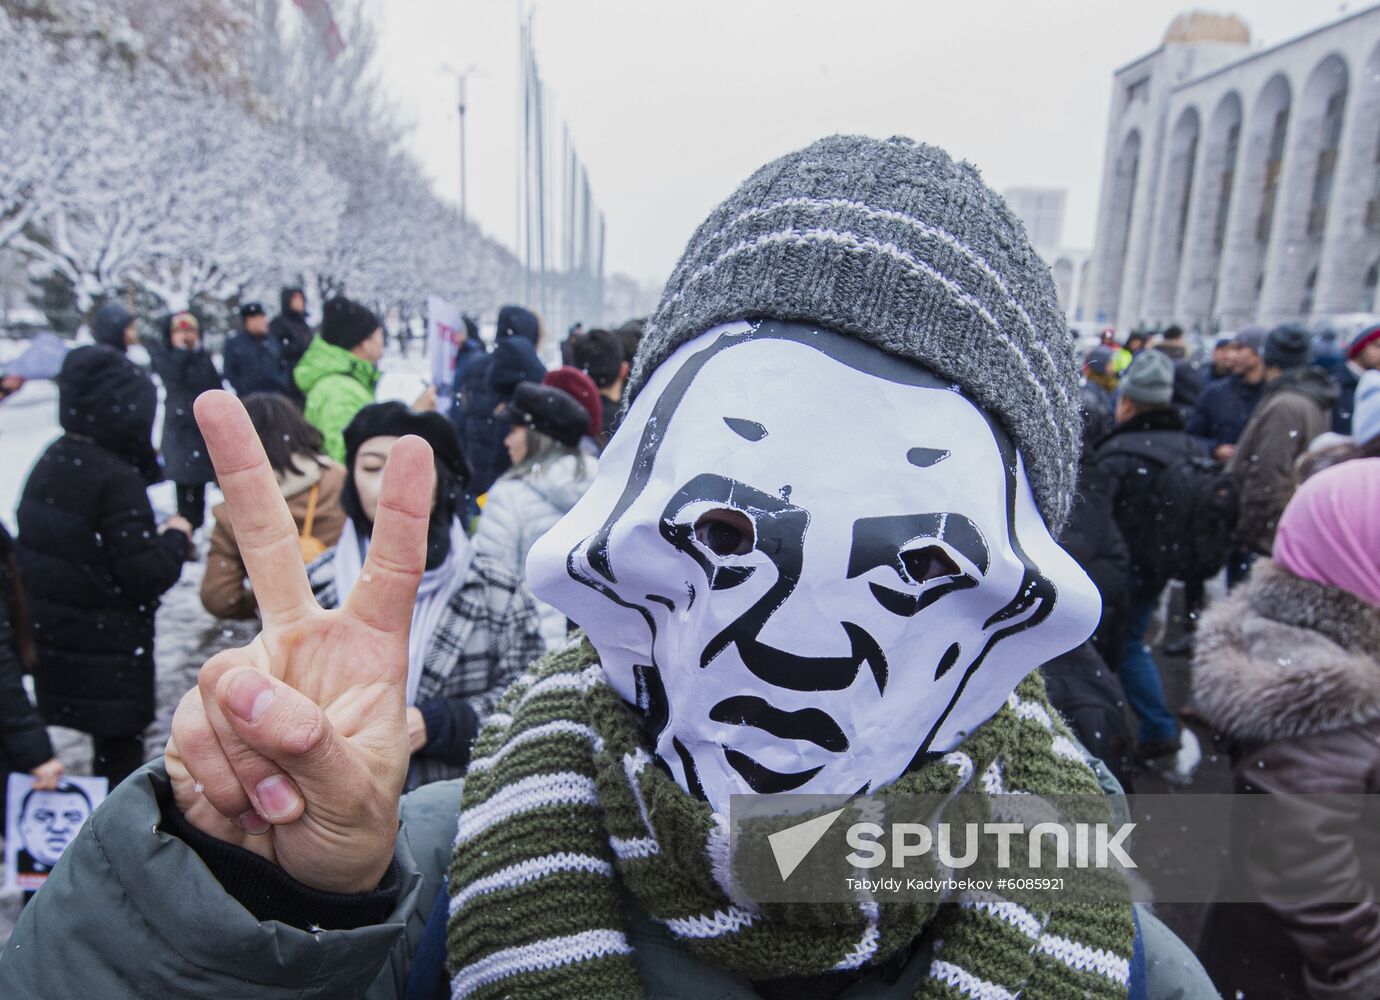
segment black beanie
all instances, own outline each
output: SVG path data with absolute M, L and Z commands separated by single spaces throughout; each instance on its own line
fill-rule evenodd
M 525 381 L 516 387 L 508 412 L 511 422 L 516 425 L 524 425 L 569 447 L 576 447 L 589 428 L 589 412 L 570 394 L 555 387 Z
M 1265 339 L 1263 359 L 1267 366 L 1288 370 L 1305 366 L 1309 363 L 1311 351 L 1311 337 L 1307 330 L 1297 325 L 1287 324 L 1273 328 Z
M 360 447 L 374 437 L 399 437 L 411 434 L 423 438 L 433 449 L 437 479 L 436 499 L 429 518 L 426 569 L 433 569 L 444 561 L 450 550 L 452 521 L 463 513 L 464 498 L 471 474 L 453 426 L 447 418 L 436 412 L 414 412 L 403 403 L 394 401 L 363 406 L 344 431 L 347 476 L 341 495 L 341 505 L 361 534 L 369 535 L 373 526 L 364 515 L 354 483 L 354 462 Z
M 382 324 L 374 313 L 366 307 L 343 296 L 336 296 L 325 302 L 320 330 L 321 337 L 329 343 L 345 350 L 350 350 L 370 337 Z
M 501 339 L 511 336 L 519 336 L 527 340 L 534 346 L 540 341 L 540 321 L 534 313 L 523 307 L 515 305 L 505 305 L 500 310 L 497 322 L 496 338 Z
M 470 468 L 461 448 L 454 425 L 444 416 L 435 412 L 415 412 L 403 403 L 397 401 L 369 404 L 360 409 L 344 430 L 343 436 L 346 452 L 346 469 L 352 469 L 357 452 L 364 442 L 375 437 L 399 437 L 416 434 L 431 446 L 438 466 L 459 480 L 462 486 L 467 485 L 470 475 Z

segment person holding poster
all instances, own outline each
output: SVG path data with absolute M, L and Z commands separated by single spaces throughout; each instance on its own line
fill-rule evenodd
M 293 527 L 236 400 L 211 393 L 197 406 L 233 517 L 254 546 L 245 556 L 264 614 L 264 633 L 250 647 L 216 656 L 177 710 L 165 760 L 116 791 L 54 873 L 62 892 L 83 892 L 80 913 L 38 897 L 0 958 L 0 993 L 64 992 L 76 996 L 463 998 L 936 997 L 965 995 L 1033 999 L 1215 996 L 1195 959 L 1160 922 L 1124 899 L 1042 905 L 1038 916 L 997 898 L 911 906 L 874 902 L 759 907 L 736 894 L 725 832 L 729 796 L 774 791 L 1009 791 L 1102 795 L 1098 772 L 1048 703 L 1037 667 L 1086 640 L 1098 620 L 1095 588 L 1055 539 L 1069 513 L 1080 443 L 1075 359 L 1050 273 L 1010 211 L 973 168 L 912 140 L 833 136 L 763 166 L 694 235 L 646 329 L 626 391 L 626 414 L 583 498 L 531 551 L 530 589 L 587 630 L 515 680 L 478 737 L 464 782 L 431 785 L 398 803 L 407 763 L 403 687 L 414 595 L 424 568 L 433 461 L 422 442 L 404 436 L 392 448 L 361 582 L 335 613 L 315 604 L 292 543 Z

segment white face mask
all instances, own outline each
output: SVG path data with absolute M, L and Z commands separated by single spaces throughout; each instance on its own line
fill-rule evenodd
M 580 502 L 532 549 L 527 570 L 531 591 L 585 628 L 614 689 L 640 710 L 657 755 L 682 787 L 725 812 L 730 794 L 791 791 L 845 794 L 879 787 L 896 779 L 926 753 L 950 750 L 995 713 L 1025 674 L 1085 640 L 1096 625 L 1100 601 L 1090 580 L 1052 538 L 1036 507 L 1018 453 L 998 426 L 962 394 L 921 367 L 852 338 L 793 324 L 737 322 L 712 330 L 683 346 L 653 373 L 601 460 L 596 480 Z

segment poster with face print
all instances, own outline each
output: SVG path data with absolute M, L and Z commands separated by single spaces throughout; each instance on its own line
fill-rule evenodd
M 1097 621 L 1100 600 L 1088 577 L 1055 542 L 1036 507 L 1020 456 L 996 420 L 930 370 L 850 337 L 804 325 L 765 321 L 724 325 L 684 345 L 652 374 L 605 453 L 592 489 L 532 551 L 527 567 L 530 589 L 585 629 L 614 688 L 639 711 L 659 761 L 685 789 L 725 812 L 730 794 L 800 791 L 843 795 L 882 787 L 931 754 L 951 749 L 999 709 L 1022 676 L 1089 637 Z
M 74 840 L 82 825 L 107 794 L 108 781 L 104 778 L 67 776 L 53 789 L 35 789 L 33 778 L 28 774 L 13 773 L 8 776 L 6 792 L 5 887 L 12 889 L 35 890 L 40 888 L 68 845 Z

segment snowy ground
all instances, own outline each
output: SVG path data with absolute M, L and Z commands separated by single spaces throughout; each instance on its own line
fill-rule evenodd
M 172 711 L 186 690 L 195 683 L 196 671 L 215 652 L 249 642 L 256 630 L 253 623 L 218 621 L 204 610 L 198 597 L 203 565 L 189 561 L 178 584 L 166 595 L 157 617 L 155 650 L 158 716 L 146 734 L 146 750 L 150 757 L 160 754 L 168 736 Z M 14 514 L 29 470 L 50 442 L 59 436 L 56 387 L 50 382 L 32 382 L 0 404 L 0 514 L 12 532 L 15 528 Z M 412 358 L 385 357 L 378 398 L 412 401 L 423 391 L 424 359 L 416 351 Z M 49 727 L 57 751 L 70 773 L 89 774 L 91 757 L 89 738 L 73 730 Z M 17 894 L 0 892 L 0 944 L 7 940 L 21 902 Z M 171 483 L 161 483 L 150 490 L 151 500 L 161 519 L 175 510 Z M 213 487 L 207 510 L 221 501 Z M 210 524 L 202 533 L 201 550 L 204 555 Z

